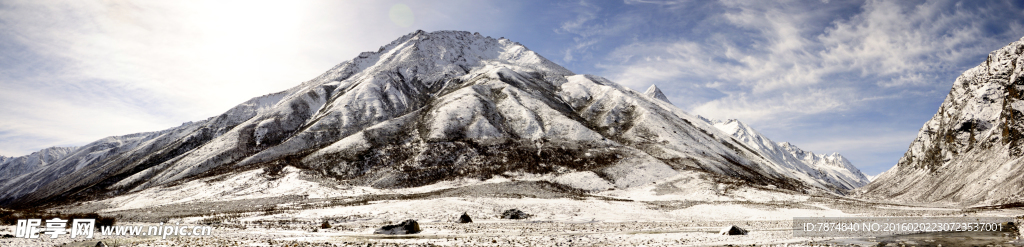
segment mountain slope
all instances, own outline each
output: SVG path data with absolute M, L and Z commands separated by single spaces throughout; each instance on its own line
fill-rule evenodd
M 235 107 L 221 115 L 197 122 L 189 122 L 177 127 L 161 131 L 139 133 L 108 137 L 82 146 L 43 169 L 39 169 L 0 185 L 0 203 L 8 204 L 18 198 L 40 196 L 45 198 L 60 197 L 71 199 L 70 195 L 77 195 L 81 197 L 89 197 L 93 194 L 108 191 L 105 187 L 121 180 L 127 176 L 177 158 L 182 154 L 190 152 L 194 149 L 205 144 L 215 137 L 223 135 L 242 121 L 252 117 L 259 109 L 263 109 L 279 100 L 283 94 L 279 93 L 255 98 Z
M 790 172 L 789 176 L 801 178 L 808 181 L 814 181 L 824 184 L 830 184 L 842 189 L 849 190 L 864 186 L 869 182 L 866 176 L 846 159 L 837 153 L 826 155 L 817 155 L 811 152 L 805 151 L 787 142 L 776 143 L 747 125 L 735 119 L 731 119 L 727 121 L 710 121 L 714 126 L 761 153 L 781 170 Z
M 625 189 L 667 179 L 682 171 L 707 173 L 711 179 L 733 179 L 754 186 L 770 186 L 802 192 L 829 185 L 809 184 L 788 175 L 756 152 L 703 121 L 692 117 L 665 101 L 654 99 L 597 76 L 577 75 L 531 51 L 519 43 L 466 32 L 442 31 L 428 33 L 420 31 L 403 36 L 375 52 L 366 52 L 327 71 L 323 75 L 282 92 L 254 98 L 217 117 L 162 131 L 112 137 L 86 145 L 47 169 L 33 172 L 19 181 L 32 186 L 0 187 L 0 203 L 23 205 L 60 199 L 105 197 L 212 176 L 262 168 L 273 173 L 287 167 L 297 167 L 346 184 L 390 188 L 416 187 L 456 178 L 488 178 L 512 172 L 562 175 L 583 172 L 597 176 L 580 176 Z
M 981 64 L 964 72 L 956 80 L 950 92 L 932 119 L 926 122 L 906 153 L 893 168 L 881 174 L 870 184 L 862 189 L 864 197 L 915 202 L 939 202 L 957 204 L 1000 204 L 1024 201 L 1024 167 L 1020 164 L 1024 149 L 1024 123 L 1022 113 L 1024 109 L 1024 59 L 1024 38 L 989 54 L 988 59 Z

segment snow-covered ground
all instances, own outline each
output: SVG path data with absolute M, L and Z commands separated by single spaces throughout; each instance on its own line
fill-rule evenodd
M 525 181 L 550 182 L 588 191 L 595 197 L 635 201 L 690 201 L 713 202 L 752 202 L 761 203 L 806 201 L 809 196 L 785 191 L 717 183 L 699 177 L 701 173 L 684 171 L 661 182 L 643 182 L 648 185 L 636 186 L 627 189 L 615 190 L 612 185 L 592 172 L 569 172 L 559 175 L 547 174 L 509 173 L 486 180 L 461 178 L 418 187 L 395 189 L 379 189 L 363 186 L 344 186 L 331 179 L 325 179 L 291 166 L 286 166 L 277 175 L 268 175 L 264 168 L 194 180 L 179 185 L 155 187 L 130 194 L 89 203 L 106 205 L 100 212 L 112 212 L 166 205 L 209 202 L 216 202 L 279 197 L 283 195 L 298 196 L 308 199 L 322 199 L 376 195 L 403 195 L 429 193 L 454 188 Z
M 661 182 L 624 189 L 601 189 L 574 196 L 537 197 L 468 195 L 459 189 L 509 185 L 519 182 L 556 183 L 560 180 L 586 181 L 587 173 L 572 172 L 562 175 L 508 174 L 484 181 L 464 179 L 411 188 L 390 190 L 353 186 L 341 186 L 334 182 L 318 181 L 316 176 L 287 166 L 275 175 L 268 175 L 261 169 L 195 180 L 173 186 L 152 188 L 127 195 L 60 208 L 66 211 L 96 211 L 129 219 L 140 219 L 138 215 L 170 215 L 165 218 L 131 222 L 124 220 L 118 224 L 153 225 L 162 222 L 185 225 L 212 225 L 216 227 L 212 236 L 159 238 L 145 237 L 106 237 L 88 242 L 69 243 L 66 237 L 55 241 L 32 239 L 0 239 L 1 246 L 32 246 L 67 243 L 73 246 L 94 246 L 96 241 L 117 242 L 123 246 L 353 246 L 379 245 L 462 246 L 655 246 L 779 245 L 802 246 L 841 240 L 793 237 L 791 227 L 793 217 L 934 216 L 1024 216 L 1024 209 L 980 210 L 871 203 L 828 195 L 812 196 L 766 188 L 714 183 L 685 171 Z M 416 219 L 424 232 L 405 236 L 373 235 L 375 228 L 407 220 Z M 750 231 L 748 236 L 717 235 L 719 228 L 735 225 Z M 501 219 L 502 211 L 515 208 L 533 216 L 525 220 Z M 470 215 L 475 223 L 460 224 L 455 221 L 463 213 Z M 248 210 L 226 209 L 225 205 L 238 204 Z M 273 204 L 274 210 L 251 206 L 257 204 Z M 331 225 L 330 229 L 319 229 L 324 220 Z M 401 196 L 424 195 L 403 200 Z M 291 195 L 284 202 L 281 195 Z M 10 226 L 0 231 L 13 231 Z
M 94 246 L 96 241 L 132 246 L 362 246 L 368 245 L 457 246 L 672 246 L 771 245 L 810 246 L 825 243 L 877 244 L 864 240 L 794 237 L 791 229 L 793 217 L 836 217 L 898 215 L 926 215 L 945 216 L 967 214 L 974 216 L 1005 216 L 1022 215 L 1024 211 L 1011 209 L 967 212 L 957 209 L 870 204 L 843 199 L 809 198 L 801 203 L 763 203 L 739 201 L 721 202 L 665 201 L 626 201 L 591 198 L 583 199 L 497 198 L 475 197 L 444 197 L 418 200 L 380 200 L 361 205 L 289 210 L 268 214 L 257 212 L 226 217 L 218 215 L 172 219 L 167 224 L 196 225 L 211 223 L 210 219 L 219 219 L 211 236 L 170 237 L 166 239 L 155 237 L 114 237 L 97 235 L 98 239 L 82 242 L 71 242 L 67 237 L 54 240 L 9 238 L 0 240 L 1 246 L 36 246 L 45 245 Z M 376 235 L 372 232 L 381 226 L 402 221 L 415 218 L 423 231 L 417 234 L 398 236 Z M 525 220 L 500 219 L 501 211 L 511 208 L 519 209 L 534 216 Z M 733 224 L 749 231 L 749 235 L 735 236 L 718 235 L 718 229 Z M 462 224 L 454 222 L 463 212 L 473 217 L 474 223 Z M 119 224 L 148 226 L 158 224 L 154 222 L 124 222 Z M 12 232 L 14 226 L 3 226 L 0 234 Z M 332 226 L 328 230 L 319 227 L 325 220 Z

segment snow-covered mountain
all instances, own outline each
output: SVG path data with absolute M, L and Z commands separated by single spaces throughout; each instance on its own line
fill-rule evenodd
M 735 119 L 725 121 L 707 120 L 701 117 L 719 129 L 747 145 L 760 153 L 782 171 L 788 172 L 790 177 L 812 180 L 834 185 L 839 188 L 849 190 L 863 186 L 870 182 L 866 176 L 846 159 L 837 153 L 819 155 L 799 148 L 787 142 L 776 143 L 749 126 Z
M 926 122 L 906 153 L 893 168 L 879 175 L 874 182 L 862 188 L 863 195 L 870 198 L 918 202 L 940 202 L 965 205 L 978 204 L 1000 204 L 1024 201 L 1024 168 L 1021 164 L 1024 148 L 1024 79 L 1024 38 L 988 54 L 988 59 L 979 65 L 962 73 L 955 81 L 950 92 L 932 119 Z
M 672 106 L 664 97 L 649 97 L 597 76 L 575 74 L 515 42 L 467 32 L 446 31 L 430 32 L 419 31 L 404 36 L 374 52 L 365 52 L 315 78 L 282 92 L 256 97 L 220 115 L 167 130 L 106 138 L 82 147 L 49 166 L 0 185 L 0 204 L 29 205 L 60 199 L 67 200 L 114 196 L 195 179 L 262 169 L 271 173 L 296 167 L 346 184 L 384 188 L 403 188 L 421 186 L 457 178 L 486 178 L 512 173 L 545 174 L 558 177 L 555 182 L 583 189 L 602 184 L 623 189 L 648 185 L 684 173 L 701 173 L 701 179 L 804 192 L 817 190 L 832 191 L 836 187 L 797 176 L 713 126 Z
M 664 93 L 655 85 L 651 85 L 644 93 L 646 95 L 650 97 L 664 101 L 671 104 L 671 103 Z
M 865 177 L 867 177 L 869 181 L 874 181 L 876 177 L 877 179 L 878 175 L 868 175 Z
M 823 179 L 828 182 L 842 187 L 851 189 L 863 186 L 870 182 L 870 179 L 857 168 L 848 160 L 840 154 L 835 152 L 828 154 L 814 154 L 813 152 L 805 151 L 787 142 L 783 142 L 779 144 L 796 158 L 824 175 Z
M 75 147 L 51 147 L 20 157 L 10 157 L 0 156 L 0 184 L 3 184 L 12 179 L 20 176 L 43 168 L 65 157 L 75 149 Z

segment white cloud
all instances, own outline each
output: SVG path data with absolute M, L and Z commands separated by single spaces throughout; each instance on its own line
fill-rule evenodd
M 74 1 L 58 3 L 43 1 L 5 1 L 0 11 L 0 45 L 20 49 L 0 51 L 0 97 L 0 116 L 0 155 L 21 155 L 52 145 L 78 145 L 107 136 L 158 130 L 217 115 L 249 98 L 286 89 L 317 76 L 336 64 L 355 57 L 359 52 L 374 50 L 400 36 L 418 29 L 430 30 L 459 28 L 484 32 L 507 24 L 508 14 L 486 7 L 489 3 L 456 0 L 437 3 L 411 2 L 407 4 L 417 19 L 406 28 L 392 22 L 389 12 L 394 3 L 381 1 L 155 1 Z M 465 19 L 487 19 L 495 22 L 470 22 Z M 39 142 L 26 147 L 24 139 Z
M 834 27 L 827 30 L 817 38 L 827 48 L 821 52 L 822 67 L 845 67 L 859 70 L 863 75 L 896 76 L 901 78 L 879 81 L 877 85 L 887 87 L 924 84 L 928 80 L 935 80 L 935 77 L 924 78 L 922 74 L 945 66 L 952 67 L 971 57 L 990 52 L 992 47 L 987 45 L 1000 42 L 986 37 L 992 35 L 984 33 L 982 19 L 978 14 L 988 10 L 972 11 L 960 10 L 949 13 L 941 11 L 949 7 L 949 3 L 944 1 L 928 1 L 918 5 L 906 6 L 896 2 L 882 1 L 871 1 L 863 7 L 863 13 L 845 22 L 836 22 Z
M 573 62 L 582 59 L 587 59 L 591 57 L 590 51 L 599 43 L 610 37 L 615 37 L 624 34 L 637 25 L 649 21 L 645 18 L 628 15 L 615 15 L 608 17 L 600 15 L 603 9 L 599 6 L 586 0 L 581 0 L 570 10 L 575 14 L 575 18 L 562 22 L 559 28 L 553 30 L 555 33 L 573 35 L 575 43 L 566 48 L 562 51 L 563 55 L 563 62 Z
M 597 14 L 601 8 L 584 0 L 580 0 L 578 7 L 573 9 L 576 15 L 575 19 L 563 22 L 559 28 L 554 30 L 557 33 L 567 33 L 579 35 L 575 39 L 576 43 L 574 46 L 564 49 L 563 61 L 568 62 L 574 61 L 576 57 L 573 53 L 580 53 L 585 51 L 598 41 L 593 37 L 599 29 L 586 24 L 597 18 Z
M 645 4 L 666 5 L 673 5 L 684 4 L 689 2 L 691 1 L 683 0 L 625 0 L 624 3 L 629 4 Z

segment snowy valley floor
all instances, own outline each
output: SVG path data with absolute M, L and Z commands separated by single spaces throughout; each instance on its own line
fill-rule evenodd
M 73 242 L 66 235 L 55 240 L 6 238 L 0 240 L 1 246 L 95 246 L 97 240 L 113 246 L 368 246 L 518 246 L 696 246 L 753 245 L 808 246 L 834 244 L 852 244 L 864 246 L 875 246 L 886 239 L 830 239 L 793 237 L 791 217 L 924 216 L 1024 216 L 1024 209 L 968 210 L 888 205 L 812 197 L 800 203 L 784 202 L 651 202 L 599 199 L 479 198 L 445 197 L 436 199 L 371 201 L 364 204 L 301 209 L 301 203 L 294 203 L 292 210 L 283 205 L 274 210 L 232 213 L 161 219 L 169 224 L 194 225 L 211 224 L 214 228 L 210 236 L 171 236 L 166 239 L 155 236 L 101 236 L 91 241 Z M 406 219 L 417 219 L 423 232 L 410 235 L 379 235 L 372 232 L 383 225 L 397 223 Z M 534 216 L 526 220 L 500 219 L 501 210 L 517 208 Z M 749 235 L 725 236 L 716 234 L 723 226 L 736 225 L 749 231 Z M 890 240 L 895 247 L 899 242 L 925 247 L 928 239 Z M 155 215 L 151 208 L 120 211 L 122 217 L 132 214 Z M 453 222 L 464 212 L 474 217 L 474 223 L 462 224 Z M 123 225 L 154 226 L 157 221 L 118 222 Z M 1013 245 L 1008 238 L 994 238 L 985 243 Z M 13 233 L 13 226 L 5 226 L 0 235 Z M 324 220 L 332 226 L 328 229 L 319 228 Z M 211 208 L 206 205 L 197 208 Z
M 166 225 L 213 226 L 211 236 L 107 236 L 96 233 L 96 239 L 76 242 L 66 236 L 55 239 L 0 238 L 0 246 L 95 246 L 98 240 L 112 246 L 668 246 L 803 246 L 838 245 L 878 246 L 879 242 L 920 246 L 969 244 L 1021 246 L 1021 242 L 1003 234 L 988 236 L 968 236 L 836 239 L 793 237 L 792 217 L 950 216 L 985 216 L 1016 217 L 1024 215 L 1024 209 L 968 209 L 876 203 L 838 197 L 797 195 L 774 189 L 716 184 L 684 174 L 669 180 L 627 190 L 608 190 L 586 193 L 549 182 L 555 178 L 517 175 L 483 181 L 454 181 L 411 189 L 383 190 L 364 187 L 341 187 L 335 182 L 324 183 L 303 175 L 295 170 L 286 169 L 283 175 L 268 179 L 257 172 L 194 181 L 169 187 L 154 188 L 103 200 L 85 202 L 53 209 L 65 213 L 95 213 L 118 218 L 117 225 L 153 226 Z M 418 220 L 422 233 L 407 235 L 381 235 L 372 233 L 381 226 L 398 223 L 408 219 Z M 721 227 L 735 225 L 749 231 L 749 235 L 725 236 L 717 234 Z M 524 220 L 500 219 L 506 209 L 518 209 L 533 216 Z M 462 213 L 470 215 L 475 223 L 454 223 Z M 14 225 L 0 227 L 0 235 L 13 234 Z M 321 230 L 324 220 L 331 226 Z

